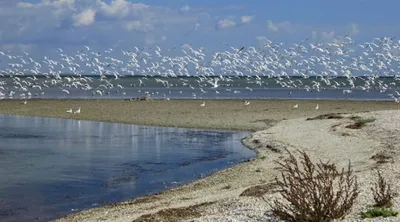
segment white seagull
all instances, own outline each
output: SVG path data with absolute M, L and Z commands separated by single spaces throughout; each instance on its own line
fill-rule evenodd
M 81 108 L 79 107 L 76 111 L 72 112 L 75 114 L 79 114 L 81 112 Z

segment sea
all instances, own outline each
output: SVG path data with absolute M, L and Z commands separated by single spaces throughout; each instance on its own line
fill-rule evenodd
M 18 99 L 34 98 L 71 99 L 127 99 L 143 97 L 150 94 L 153 99 L 304 99 L 351 100 L 379 100 L 390 101 L 400 97 L 400 77 L 357 77 L 351 78 L 353 85 L 350 84 L 349 77 L 331 77 L 328 81 L 315 76 L 306 78 L 298 77 L 239 77 L 221 78 L 217 76 L 211 77 L 187 77 L 135 76 L 121 76 L 117 78 L 110 76 L 103 78 L 96 76 L 91 76 L 90 88 L 82 89 L 71 84 L 73 78 L 80 78 L 75 76 L 68 78 L 62 78 L 57 84 L 51 85 L 51 79 L 41 76 L 37 76 L 36 84 L 41 86 L 41 90 L 32 86 L 27 87 L 28 92 L 19 90 L 12 78 L 4 77 L 0 78 L 2 96 L 0 98 L 5 99 L 9 98 Z M 111 83 L 113 87 L 105 88 L 107 81 Z M 15 92 L 12 97 L 8 96 L 11 91 Z M 20 76 L 21 80 L 29 76 Z M 214 85 L 216 79 L 218 86 Z M 61 89 L 67 89 L 67 93 Z

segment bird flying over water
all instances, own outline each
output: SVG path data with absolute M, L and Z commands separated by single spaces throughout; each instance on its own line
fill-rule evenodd
M 58 58 L 51 58 L 47 56 L 36 58 L 31 53 L 18 53 L 7 51 L 0 51 L 0 77 L 8 80 L 0 79 L 0 98 L 13 98 L 28 99 L 32 97 L 42 96 L 48 91 L 53 95 L 51 90 L 59 88 L 61 97 L 87 96 L 101 97 L 119 94 L 125 97 L 133 87 L 135 92 L 148 91 L 153 95 L 163 95 L 167 98 L 167 93 L 160 90 L 179 88 L 185 88 L 185 93 L 180 89 L 168 94 L 168 97 L 190 95 L 196 99 L 199 95 L 238 97 L 252 95 L 258 91 L 276 87 L 288 89 L 290 97 L 296 97 L 295 93 L 303 89 L 307 92 L 313 93 L 331 89 L 339 91 L 346 98 L 354 92 L 373 91 L 384 94 L 396 102 L 400 101 L 400 87 L 398 63 L 400 56 L 392 52 L 400 48 L 400 42 L 394 41 L 392 37 L 381 37 L 368 41 L 355 43 L 349 36 L 337 36 L 333 42 L 313 42 L 308 38 L 300 42 L 289 44 L 266 39 L 258 46 L 243 46 L 239 48 L 231 47 L 211 53 L 203 47 L 196 48 L 189 43 L 182 47 L 182 54 L 177 54 L 179 50 L 163 50 L 159 47 L 151 48 L 133 47 L 133 51 L 129 49 L 115 50 L 109 48 L 103 53 L 96 50 L 91 46 L 82 46 L 81 51 L 70 53 L 65 49 L 55 48 Z M 148 85 L 156 85 L 155 89 L 144 89 Z M 131 83 L 125 76 L 136 77 Z M 384 80 L 378 76 L 393 76 Z M 40 74 L 44 78 L 37 78 Z

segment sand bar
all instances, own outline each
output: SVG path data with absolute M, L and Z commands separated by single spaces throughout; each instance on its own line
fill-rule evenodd
M 67 99 L 63 100 L 49 99 L 30 99 L 25 106 L 22 104 L 23 100 L 0 100 L 0 113 L 4 114 L 64 118 L 121 123 L 127 123 L 145 125 L 175 127 L 219 129 L 226 129 L 250 131 L 255 131 L 264 129 L 283 119 L 289 119 L 313 116 L 326 113 L 337 112 L 345 113 L 396 109 L 400 109 L 400 104 L 388 101 L 376 101 L 366 102 L 362 101 L 308 100 L 251 100 L 250 106 L 244 106 L 243 100 L 205 100 L 207 104 L 203 107 L 199 106 L 204 100 L 174 100 L 166 101 L 162 100 L 144 101 L 108 100 L 107 99 L 99 100 Z M 82 112 L 78 115 L 66 113 L 66 110 L 71 108 L 75 109 L 81 106 Z M 298 109 L 293 109 L 294 104 L 298 104 Z M 314 109 L 319 103 L 319 110 Z
M 206 100 L 206 107 L 199 107 L 202 101 L 196 100 L 148 101 L 145 102 L 116 100 L 31 100 L 25 105 L 15 100 L 2 100 L 0 104 L 0 113 L 24 115 L 66 118 L 151 125 L 201 128 L 232 129 L 258 131 L 243 140 L 244 144 L 258 153 L 255 159 L 215 173 L 191 183 L 150 196 L 143 197 L 113 205 L 88 210 L 59 219 L 59 221 L 268 221 L 268 213 L 269 205 L 261 197 L 270 200 L 277 197 L 273 179 L 278 174 L 275 161 L 285 157 L 281 151 L 285 148 L 292 151 L 299 149 L 308 151 L 312 158 L 329 159 L 343 167 L 350 157 L 359 177 L 362 191 L 354 209 L 348 217 L 347 221 L 359 221 L 359 212 L 373 203 L 369 188 L 372 180 L 372 169 L 380 168 L 393 179 L 397 187 L 400 176 L 399 157 L 398 153 L 400 141 L 399 122 L 392 119 L 400 119 L 400 105 L 392 102 L 330 101 L 252 100 L 250 106 L 244 106 L 242 100 Z M 361 129 L 352 130 L 344 127 L 352 123 L 351 117 L 355 115 L 365 117 L 375 117 L 376 121 Z M 391 160 L 387 163 L 379 164 L 371 157 L 380 152 L 390 152 Z M 306 117 L 313 117 L 328 113 L 340 113 L 341 118 L 306 120 Z M 78 115 L 66 114 L 65 109 L 82 107 L 82 113 Z M 396 199 L 394 207 L 399 208 L 400 200 Z M 292 109 L 294 104 L 300 104 L 298 109 Z M 314 109 L 318 102 L 319 110 Z

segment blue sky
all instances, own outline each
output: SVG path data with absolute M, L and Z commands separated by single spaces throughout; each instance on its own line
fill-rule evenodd
M 396 13 L 400 5 L 400 1 L 390 0 L 385 1 L 367 0 L 337 0 L 333 1 L 321 0 L 274 0 L 255 0 L 251 1 L 235 0 L 155 0 L 139 1 L 117 0 L 30 0 L 26 1 L 2 0 L 0 4 L 0 50 L 27 51 L 37 54 L 44 54 L 54 52 L 56 48 L 69 49 L 75 49 L 87 45 L 99 50 L 111 47 L 128 49 L 134 46 L 143 47 L 152 47 L 156 45 L 166 48 L 178 47 L 184 44 L 192 44 L 196 46 L 203 46 L 209 49 L 216 49 L 221 48 L 222 43 L 228 43 L 237 47 L 244 45 L 258 45 L 259 41 L 266 38 L 275 41 L 300 41 L 307 37 L 317 41 L 332 41 L 336 36 L 349 35 L 354 39 L 360 41 L 371 40 L 375 37 L 390 36 L 398 36 L 400 31 L 400 13 Z

